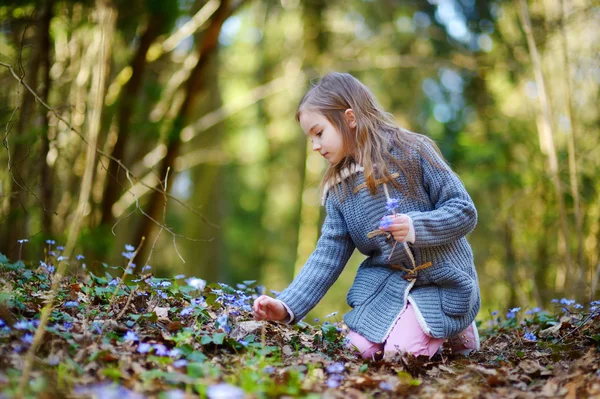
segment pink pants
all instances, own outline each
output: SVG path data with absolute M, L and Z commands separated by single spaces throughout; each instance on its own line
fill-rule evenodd
M 363 359 L 373 359 L 376 353 L 383 350 L 385 356 L 393 355 L 398 352 L 409 352 L 416 356 L 424 355 L 430 357 L 434 355 L 442 345 L 445 339 L 432 338 L 426 335 L 418 323 L 414 309 L 409 302 L 406 308 L 399 316 L 387 339 L 384 343 L 373 343 L 354 331 L 350 331 L 347 337 L 347 347 L 358 351 Z

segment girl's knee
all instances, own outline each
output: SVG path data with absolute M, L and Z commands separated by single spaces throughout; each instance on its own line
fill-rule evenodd
M 345 346 L 350 350 L 355 352 L 360 355 L 362 359 L 375 359 L 379 358 L 383 348 L 383 344 L 374 343 L 368 340 L 361 335 L 353 331 L 350 331 L 347 336 Z

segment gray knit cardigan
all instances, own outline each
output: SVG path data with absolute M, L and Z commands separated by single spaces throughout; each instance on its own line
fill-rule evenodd
M 450 337 L 460 332 L 473 322 L 480 308 L 480 292 L 471 248 L 465 237 L 476 226 L 477 216 L 475 206 L 460 180 L 428 143 L 423 143 L 421 151 L 412 150 L 404 152 L 392 151 L 395 156 L 414 162 L 420 173 L 412 180 L 420 183 L 417 188 L 418 198 L 404 194 L 405 190 L 397 190 L 390 182 L 379 184 L 377 194 L 372 195 L 364 185 L 363 169 L 359 166 L 344 172 L 343 177 L 351 177 L 354 190 L 344 193 L 340 190 L 325 190 L 324 197 L 327 214 L 316 248 L 292 283 L 277 297 L 293 311 L 295 322 L 303 318 L 322 298 L 340 275 L 355 248 L 368 257 L 359 266 L 353 285 L 347 295 L 347 301 L 352 310 L 343 317 L 348 327 L 373 342 L 380 343 L 386 340 L 396 319 L 409 300 L 415 310 L 419 324 L 427 335 L 437 338 Z M 397 243 L 390 260 L 394 239 L 387 234 L 376 234 L 382 217 L 387 214 L 385 201 L 389 197 L 401 200 L 395 212 L 409 215 L 412 219 L 415 232 L 415 244 Z M 402 188 L 409 184 L 407 177 L 394 166 L 388 167 Z M 429 261 L 433 265 L 418 271 L 414 279 L 403 269 L 412 269 Z

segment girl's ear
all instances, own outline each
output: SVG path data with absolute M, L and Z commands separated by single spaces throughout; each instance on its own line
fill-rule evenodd
M 344 112 L 346 120 L 350 128 L 356 128 L 357 124 L 356 125 L 356 120 L 354 112 L 350 107 L 349 109 L 348 109 Z

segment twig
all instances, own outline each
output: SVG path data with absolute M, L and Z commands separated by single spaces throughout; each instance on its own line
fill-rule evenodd
M 136 291 L 139 285 L 136 285 L 136 287 L 132 289 L 128 297 L 127 301 L 125 305 L 121 311 L 117 316 L 115 319 L 115 321 L 120 319 L 123 316 L 131 302 L 134 292 Z

